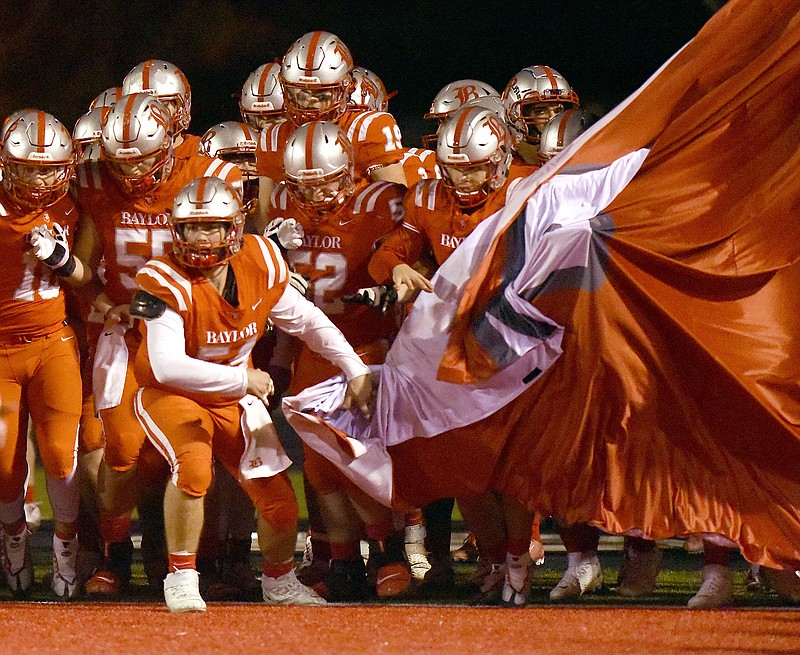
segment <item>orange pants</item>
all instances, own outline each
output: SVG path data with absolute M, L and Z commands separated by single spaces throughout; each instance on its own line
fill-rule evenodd
M 81 411 L 81 385 L 78 343 L 74 331 L 67 325 L 48 335 L 28 342 L 12 343 L 0 343 L 0 396 L 4 405 L 16 408 L 5 416 L 7 424 L 7 438 L 0 448 L 0 502 L 12 503 L 24 490 L 27 469 L 26 456 L 26 442 L 29 413 L 35 429 L 40 456 L 47 475 L 57 479 L 67 478 L 75 471 L 77 457 L 77 434 Z
M 104 441 L 104 461 L 110 468 L 121 472 L 129 470 L 138 462 L 140 453 L 146 441 L 146 435 L 134 412 L 134 399 L 139 387 L 134 375 L 134 363 L 142 338 L 137 329 L 129 329 L 125 334 L 125 341 L 128 347 L 128 363 L 121 401 L 116 407 L 100 410 L 99 414 L 102 425 Z
M 84 325 L 86 330 L 86 339 L 87 343 L 86 352 L 82 360 L 83 400 L 83 404 L 79 435 L 79 453 L 86 453 L 92 452 L 103 447 L 103 431 L 102 424 L 96 414 L 92 384 L 92 370 L 94 362 L 94 355 L 100 333 L 103 328 L 103 323 L 91 322 L 86 321 Z
M 298 516 L 298 505 L 292 486 L 285 472 L 268 478 L 259 478 L 243 481 L 239 478 L 239 464 L 246 445 L 240 427 L 241 408 L 236 402 L 218 406 L 204 406 L 191 399 L 167 390 L 144 388 L 136 395 L 135 404 L 136 414 L 147 434 L 147 438 L 166 459 L 170 466 L 172 483 L 190 496 L 203 497 L 211 484 L 213 473 L 213 458 L 217 459 L 242 486 L 252 500 L 260 515 L 279 532 L 296 526 Z

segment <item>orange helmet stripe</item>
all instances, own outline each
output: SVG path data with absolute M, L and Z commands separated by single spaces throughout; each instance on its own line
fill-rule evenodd
M 133 112 L 133 107 L 137 99 L 136 93 L 129 96 L 124 108 L 123 119 L 123 128 L 122 141 L 126 143 L 132 141 L 131 128 L 131 116 Z
M 142 86 L 143 84 L 143 90 L 151 88 L 150 79 L 151 76 L 152 60 L 149 60 L 144 63 L 143 71 L 142 75 L 143 79 Z
M 46 127 L 46 123 L 45 112 L 39 111 L 37 114 L 37 140 L 39 145 L 37 147 L 37 152 L 44 152 L 45 135 Z
M 310 41 L 306 61 L 304 68 L 306 72 L 314 70 L 314 57 L 321 38 L 324 32 L 318 30 L 314 32 Z
M 201 178 L 197 188 L 197 192 L 196 199 L 193 204 L 194 204 L 196 208 L 200 208 L 204 202 L 205 190 L 207 181 L 212 178 L 206 177 Z
M 472 109 L 462 112 L 458 119 L 458 121 L 454 133 L 454 139 L 453 150 L 455 154 L 459 154 L 460 152 L 462 137 L 467 135 L 463 135 L 463 133 L 465 124 L 473 113 Z
M 317 128 L 317 124 L 313 122 L 309 124 L 309 128 L 306 136 L 305 151 L 305 160 L 307 169 L 313 169 L 313 145 L 315 132 Z

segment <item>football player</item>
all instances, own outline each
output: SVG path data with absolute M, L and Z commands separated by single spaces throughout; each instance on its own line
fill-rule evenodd
M 83 213 L 76 245 L 77 258 L 95 268 L 102 257 L 105 265 L 105 285 L 94 301 L 95 317 L 90 317 L 89 330 L 94 359 L 92 374 L 96 409 L 102 421 L 105 443 L 100 473 L 101 529 L 107 561 L 86 584 L 87 592 L 103 594 L 116 593 L 129 578 L 132 548 L 130 540 L 131 511 L 139 497 L 140 488 L 160 485 L 163 463 L 151 449 L 143 448 L 146 438 L 133 413 L 133 396 L 138 386 L 133 374 L 132 362 L 142 340 L 129 313 L 130 300 L 136 288 L 135 275 L 148 260 L 169 250 L 173 237 L 166 219 L 176 193 L 189 181 L 200 176 L 219 176 L 240 188 L 242 175 L 234 164 L 196 154 L 178 159 L 173 148 L 172 115 L 160 101 L 148 94 L 124 95 L 109 111 L 102 125 L 101 141 L 103 150 L 100 161 L 84 163 L 77 168 L 76 192 Z M 152 571 L 145 566 L 150 579 L 165 574 L 165 563 L 154 562 Z M 142 466 L 139 473 L 140 454 L 144 463 L 148 457 L 154 466 Z M 154 478 L 144 479 L 145 470 Z
M 403 153 L 402 138 L 397 122 L 390 114 L 380 111 L 358 111 L 347 108 L 348 96 L 353 87 L 353 58 L 347 46 L 335 35 L 324 31 L 313 31 L 302 36 L 288 49 L 281 62 L 280 81 L 283 91 L 284 111 L 287 121 L 269 126 L 262 131 L 257 152 L 258 173 L 261 177 L 260 204 L 264 223 L 268 222 L 269 198 L 276 184 L 283 180 L 283 152 L 289 136 L 300 126 L 314 120 L 333 121 L 342 128 L 353 145 L 355 154 L 354 173 L 357 179 L 390 181 L 406 185 L 405 175 L 400 161 Z
M 501 97 L 505 108 L 506 121 L 514 139 L 516 153 L 513 166 L 539 166 L 538 151 L 542 131 L 549 120 L 562 110 L 580 107 L 579 97 L 566 80 L 557 70 L 545 65 L 533 65 L 520 70 L 507 84 Z
M 278 186 L 272 197 L 272 214 L 278 218 L 294 219 L 304 230 L 301 246 L 286 252 L 292 269 L 309 279 L 309 296 L 342 331 L 366 364 L 381 363 L 396 330 L 395 321 L 366 307 L 343 303 L 343 297 L 370 283 L 367 264 L 376 244 L 392 230 L 402 215 L 402 198 L 406 187 L 386 181 L 371 182 L 356 177 L 353 147 L 342 128 L 331 122 L 315 121 L 303 125 L 290 136 L 284 151 L 285 182 Z M 403 556 L 403 536 L 393 530 L 391 513 L 348 483 L 322 455 L 305 447 L 304 473 L 318 501 L 324 525 L 312 525 L 312 532 L 322 532 L 327 528 L 330 550 L 331 567 L 328 585 L 331 598 L 337 600 L 358 600 L 367 593 L 364 564 L 359 545 L 363 525 L 378 551 L 373 562 L 378 569 L 385 568 L 378 576 L 378 596 L 394 596 L 406 590 L 410 583 L 410 574 Z M 295 393 L 332 376 L 336 371 L 315 353 L 304 346 L 296 360 L 290 391 Z
M 431 251 L 437 265 L 441 265 L 480 222 L 497 211 L 505 204 L 508 192 L 518 183 L 518 179 L 508 180 L 512 149 L 511 135 L 502 119 L 492 110 L 473 105 L 463 107 L 451 115 L 439 130 L 436 154 L 444 179 L 421 181 L 405 195 L 403 223 L 384 242 L 370 260 L 369 269 L 372 278 L 380 284 L 393 283 L 399 302 L 410 301 L 419 292 L 431 292 L 433 288 L 428 278 L 413 266 L 427 250 Z M 489 565 L 481 588 L 484 594 L 502 595 L 504 601 L 513 605 L 523 605 L 527 597 L 530 536 L 533 515 L 509 498 L 499 498 L 488 494 L 478 499 L 458 499 L 462 512 L 477 534 L 482 560 Z M 433 568 L 428 576 L 437 583 L 452 577 L 449 559 L 449 540 L 437 547 L 429 538 Z
M 280 62 L 270 62 L 259 67 L 248 76 L 243 85 L 239 101 L 240 112 L 243 121 L 258 132 L 275 123 L 285 121 L 283 110 L 284 105 L 283 92 L 280 82 Z
M 133 299 L 132 313 L 143 320 L 144 341 L 135 363 L 142 386 L 135 399 L 136 414 L 151 441 L 169 462 L 172 473 L 164 500 L 170 571 L 164 582 L 165 599 L 170 612 L 204 611 L 194 562 L 203 521 L 203 497 L 211 481 L 212 456 L 219 459 L 231 474 L 240 480 L 259 511 L 259 542 L 263 555 L 262 593 L 267 604 L 325 604 L 323 599 L 295 579 L 293 560 L 298 510 L 292 486 L 284 471 L 289 465 L 265 407 L 273 387 L 268 373 L 248 367 L 249 353 L 269 320 L 300 338 L 350 379 L 346 404 L 354 402 L 365 411 L 371 388 L 369 371 L 331 322 L 288 283 L 288 268 L 278 248 L 266 238 L 243 234 L 244 218 L 238 192 L 222 180 L 206 177 L 192 181 L 176 197 L 169 221 L 173 236 L 173 253 L 152 260 L 135 276 L 140 289 Z
M 2 282 L 0 294 L 0 341 L 4 354 L 0 371 L 0 395 L 11 410 L 5 413 L 8 437 L 0 447 L 0 523 L 2 527 L 2 560 L 6 581 L 15 597 L 28 593 L 33 582 L 33 567 L 24 509 L 26 476 L 26 438 L 29 416 L 33 423 L 54 517 L 52 592 L 60 599 L 73 599 L 81 592 L 76 570 L 78 546 L 76 523 L 78 517 L 77 432 L 81 412 L 80 365 L 76 334 L 66 321 L 65 297 L 59 281 L 70 276 L 78 283 L 88 281 L 92 273 L 69 254 L 79 213 L 68 191 L 75 164 L 75 153 L 69 131 L 52 115 L 36 110 L 26 110 L 6 124 L 0 157 L 4 171 L 0 191 L 0 232 L 5 253 L 2 259 Z
M 169 110 L 174 153 L 175 158 L 193 157 L 197 152 L 200 137 L 187 133 L 191 120 L 191 89 L 187 78 L 179 68 L 170 62 L 156 59 L 144 61 L 132 68 L 123 80 L 121 90 L 123 95 L 138 93 L 145 93 L 158 99 Z

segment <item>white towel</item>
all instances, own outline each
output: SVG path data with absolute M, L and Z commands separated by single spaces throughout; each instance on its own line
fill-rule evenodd
M 125 339 L 125 333 L 130 327 L 126 324 L 120 323 L 111 328 L 102 331 L 98 340 L 92 375 L 93 389 L 96 411 L 113 408 L 120 404 L 124 388 L 129 356 L 128 349 Z
M 238 402 L 243 409 L 241 420 L 241 425 L 245 443 L 245 449 L 240 461 L 240 476 L 246 480 L 273 476 L 289 467 L 292 463 L 282 446 L 268 411 L 262 401 L 253 395 L 248 394 Z

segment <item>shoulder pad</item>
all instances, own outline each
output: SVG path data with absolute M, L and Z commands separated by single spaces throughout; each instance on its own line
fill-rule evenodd
M 130 315 L 137 318 L 148 319 L 158 318 L 163 315 L 168 305 L 164 301 L 144 290 L 139 290 L 134 295 L 130 304 Z

